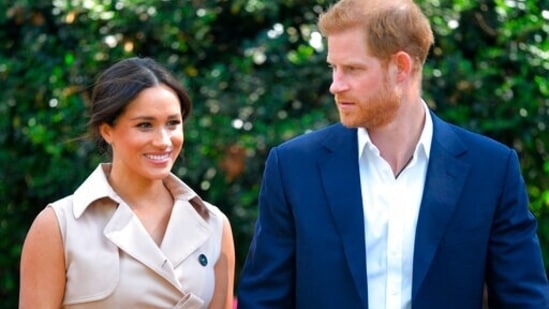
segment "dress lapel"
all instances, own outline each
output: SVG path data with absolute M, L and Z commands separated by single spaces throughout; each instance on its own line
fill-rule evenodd
M 180 290 L 181 285 L 176 278 L 173 268 L 172 263 L 159 248 L 142 225 L 138 218 L 131 210 L 128 205 L 123 202 L 119 204 L 116 211 L 104 230 L 104 236 L 126 253 L 145 265 L 153 271 L 157 273 L 168 281 L 174 286 Z
M 206 221 L 199 215 L 188 201 L 176 200 L 167 229 L 160 247 L 175 268 L 180 264 L 207 241 L 211 236 L 211 230 Z
M 431 264 L 441 240 L 446 230 L 447 224 L 453 213 L 464 185 L 470 166 L 458 157 L 467 150 L 450 126 L 432 114 L 433 122 L 433 139 L 423 196 L 417 223 L 415 241 L 413 271 L 412 300 L 421 286 Z

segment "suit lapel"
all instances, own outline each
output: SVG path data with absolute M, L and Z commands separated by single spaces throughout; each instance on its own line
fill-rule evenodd
M 416 229 L 413 270 L 412 298 L 413 300 L 423 282 L 445 232 L 447 224 L 453 213 L 466 180 L 470 166 L 459 159 L 459 155 L 465 152 L 466 148 L 449 125 L 432 114 L 433 122 L 433 139 L 423 196 Z
M 328 198 L 328 203 L 337 228 L 342 240 L 346 262 L 353 277 L 354 283 L 365 305 L 367 302 L 366 260 L 365 253 L 364 223 L 358 163 L 357 135 L 355 130 L 347 129 L 338 124 L 324 143 L 325 151 L 319 163 L 322 182 Z

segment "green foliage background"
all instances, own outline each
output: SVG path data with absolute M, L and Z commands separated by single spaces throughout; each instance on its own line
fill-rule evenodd
M 194 101 L 194 109 L 185 127 L 186 140 L 183 154 L 174 171 L 209 201 L 219 206 L 231 219 L 235 236 L 239 271 L 247 249 L 257 211 L 257 197 L 264 160 L 270 147 L 296 135 L 338 120 L 329 91 L 330 72 L 325 63 L 325 51 L 319 43 L 315 28 L 317 13 L 333 2 L 326 0 L 125 0 L 64 0 L 42 1 L 0 2 L 0 163 L 0 300 L 7 309 L 17 307 L 19 254 L 26 232 L 36 214 L 48 203 L 72 192 L 104 157 L 97 153 L 92 143 L 82 137 L 86 132 L 86 107 L 94 80 L 98 73 L 116 61 L 134 55 L 151 56 L 168 67 L 189 90 Z M 531 208 L 539 220 L 539 230 L 547 266 L 549 262 L 549 46 L 549 0 L 419 0 L 432 22 L 437 41 L 425 70 L 424 95 L 429 105 L 445 119 L 493 137 L 518 150 L 531 201 Z

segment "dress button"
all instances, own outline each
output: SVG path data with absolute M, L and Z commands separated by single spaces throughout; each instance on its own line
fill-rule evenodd
M 207 257 L 203 254 L 200 254 L 198 258 L 199 263 L 203 266 L 206 266 L 208 263 Z

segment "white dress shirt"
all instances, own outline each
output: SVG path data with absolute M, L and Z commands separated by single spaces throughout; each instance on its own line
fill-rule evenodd
M 367 280 L 368 286 L 368 302 L 369 308 L 382 309 L 404 309 L 411 308 L 411 300 L 414 245 L 417 220 L 424 187 L 433 131 L 431 116 L 425 103 L 426 114 L 424 127 L 421 135 L 410 162 L 402 171 L 396 179 L 390 166 L 380 155 L 378 148 L 372 143 L 366 130 L 362 128 L 358 129 L 359 163 L 361 187 L 365 227 Z

